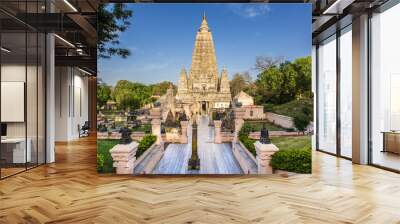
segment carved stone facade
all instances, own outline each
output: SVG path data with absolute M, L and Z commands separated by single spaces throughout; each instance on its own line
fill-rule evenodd
M 180 75 L 180 79 L 178 83 L 178 89 L 176 97 L 177 102 L 186 113 L 208 114 L 214 109 L 219 108 L 228 108 L 231 102 L 231 98 L 228 74 L 226 68 L 223 68 L 219 77 L 213 38 L 204 14 L 200 28 L 197 33 L 192 58 L 192 63 L 188 75 L 185 68 L 183 68 Z

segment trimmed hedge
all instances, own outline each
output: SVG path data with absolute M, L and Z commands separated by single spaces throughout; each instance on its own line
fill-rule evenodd
M 300 173 L 311 173 L 312 169 L 312 160 L 311 149 L 292 149 L 290 150 L 280 150 L 273 155 L 272 158 L 270 165 L 275 169 L 284 170 L 291 172 Z
M 271 137 L 272 143 L 276 145 L 280 150 L 272 156 L 271 165 L 274 169 L 285 170 L 290 172 L 303 173 L 311 173 L 312 166 L 311 143 L 311 138 L 307 136 L 293 137 L 285 137 Z M 257 141 L 248 137 L 250 132 L 254 131 L 254 128 L 251 124 L 245 123 L 239 132 L 239 139 L 247 149 L 250 152 L 256 157 L 256 150 L 254 144 Z
M 147 135 L 142 138 L 142 139 L 139 143 L 138 149 L 136 153 L 136 158 L 137 158 L 141 155 L 156 141 L 157 137 L 154 135 Z

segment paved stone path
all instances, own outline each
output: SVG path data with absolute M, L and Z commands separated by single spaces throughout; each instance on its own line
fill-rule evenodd
M 188 125 L 188 144 L 169 144 L 167 147 L 163 156 L 153 171 L 153 174 L 186 174 L 188 170 L 188 162 L 191 155 L 192 134 L 191 125 Z
M 199 118 L 198 125 L 198 150 L 200 161 L 200 174 L 240 174 L 242 173 L 241 169 L 232 152 L 231 144 L 226 143 L 218 144 L 214 144 L 214 128 L 208 126 L 209 121 L 207 117 L 203 116 Z
M 203 116 L 199 118 L 198 125 L 198 150 L 200 161 L 200 174 L 240 174 L 242 173 L 241 169 L 232 152 L 231 145 L 227 143 L 219 144 L 213 143 L 214 139 L 214 128 L 208 126 L 208 117 Z M 192 131 L 191 126 L 188 129 L 188 144 L 169 144 L 162 158 L 153 171 L 154 174 L 188 174 L 188 162 L 191 156 L 191 151 Z

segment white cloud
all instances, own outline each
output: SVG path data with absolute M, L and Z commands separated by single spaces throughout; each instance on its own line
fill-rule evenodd
M 267 4 L 263 3 L 264 4 L 253 4 L 249 3 L 251 4 L 229 4 L 228 7 L 236 14 L 246 18 L 253 18 L 267 14 L 270 10 L 270 8 Z

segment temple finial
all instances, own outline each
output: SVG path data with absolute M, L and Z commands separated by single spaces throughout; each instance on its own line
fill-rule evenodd
M 206 15 L 205 11 L 203 11 L 203 15 L 202 19 L 205 20 L 206 20 Z

